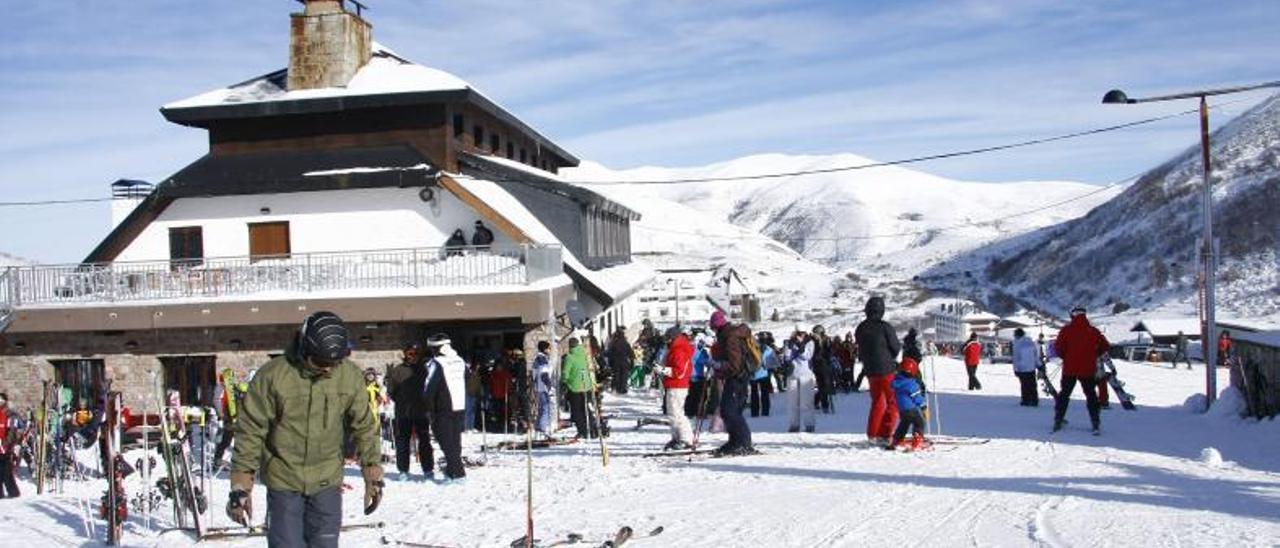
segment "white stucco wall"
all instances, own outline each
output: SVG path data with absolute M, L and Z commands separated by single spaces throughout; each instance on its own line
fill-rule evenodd
M 116 261 L 169 260 L 169 228 L 201 225 L 205 258 L 245 256 L 249 254 L 248 223 L 289 221 L 291 251 L 295 253 L 433 247 L 442 246 L 454 229 L 463 228 L 469 243 L 478 213 L 445 189 L 438 189 L 432 204 L 418 198 L 418 188 L 382 188 L 177 199 L 117 257 Z M 495 245 L 511 245 L 513 241 L 490 223 L 485 222 L 495 236 Z M 271 213 L 260 213 L 265 206 Z

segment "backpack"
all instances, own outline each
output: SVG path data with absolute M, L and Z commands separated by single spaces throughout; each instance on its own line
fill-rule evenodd
M 763 363 L 762 351 L 754 336 L 749 335 L 745 337 L 743 352 L 743 364 L 747 378 L 754 377 L 761 368 Z

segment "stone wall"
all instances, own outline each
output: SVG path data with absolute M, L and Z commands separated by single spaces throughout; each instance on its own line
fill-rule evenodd
M 266 363 L 272 355 L 281 353 L 295 334 L 298 326 L 290 324 L 246 327 L 235 326 L 187 329 L 20 333 L 0 334 L 0 390 L 9 394 L 14 408 L 22 411 L 40 404 L 42 380 L 57 381 L 53 360 L 102 359 L 105 378 L 112 379 L 112 389 L 122 391 L 127 406 L 154 406 L 154 376 L 163 376 L 162 358 L 174 356 L 215 356 L 215 371 L 231 368 L 243 374 Z M 474 322 L 455 324 L 426 324 L 385 322 L 366 324 L 354 322 L 348 325 L 356 346 L 351 358 L 361 369 L 372 367 L 382 375 L 387 366 L 399 362 L 401 345 L 408 340 L 425 340 L 426 334 L 443 331 L 455 336 L 459 352 L 465 353 L 469 333 L 499 327 L 513 331 L 525 331 L 526 355 L 532 360 L 537 339 L 527 332 L 536 326 L 522 326 L 517 323 Z

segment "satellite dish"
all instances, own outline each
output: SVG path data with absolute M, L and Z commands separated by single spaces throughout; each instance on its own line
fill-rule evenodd
M 571 326 L 576 329 L 582 328 L 588 321 L 587 313 L 580 302 L 576 300 L 569 300 L 566 304 L 566 313 L 569 317 Z

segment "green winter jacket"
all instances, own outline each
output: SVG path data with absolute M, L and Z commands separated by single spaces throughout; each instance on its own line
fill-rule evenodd
M 593 391 L 595 387 L 595 383 L 589 367 L 587 354 L 584 347 L 578 346 L 569 350 L 564 359 L 562 373 L 562 382 L 571 393 L 583 393 Z
M 299 359 L 290 359 L 290 352 L 262 366 L 250 384 L 236 423 L 235 446 L 231 469 L 236 472 L 257 472 L 259 480 L 270 489 L 309 495 L 342 484 L 344 424 L 350 428 L 361 466 L 381 466 L 380 443 L 375 417 L 371 412 L 362 372 L 354 363 L 346 359 L 325 378 L 314 373 Z

